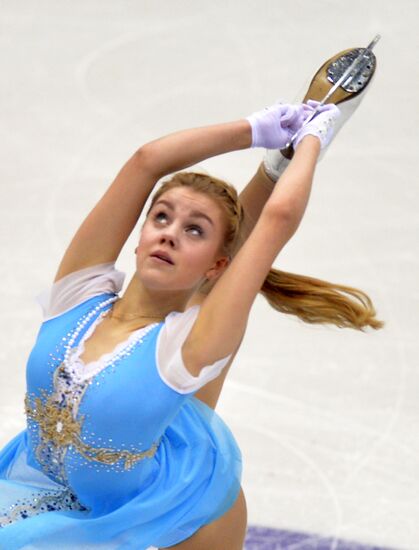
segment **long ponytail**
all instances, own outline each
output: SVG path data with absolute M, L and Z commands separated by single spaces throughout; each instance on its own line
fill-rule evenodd
M 267 275 L 260 292 L 274 309 L 283 313 L 294 315 L 307 323 L 332 324 L 342 328 L 350 328 L 362 331 L 367 326 L 378 330 L 384 326 L 383 322 L 375 318 L 376 312 L 370 298 L 362 291 L 353 287 L 336 284 L 310 277 L 278 270 L 272 268 Z M 209 195 L 220 204 L 226 214 L 227 224 L 224 240 L 224 246 L 226 253 L 234 255 L 241 243 L 240 229 L 244 217 L 244 213 L 235 188 L 222 180 L 207 175 L 194 172 L 178 172 L 169 180 L 164 183 L 153 196 L 150 209 L 159 196 L 173 187 L 184 186 Z M 206 282 L 199 290 L 204 293 L 209 293 L 214 283 Z
M 341 328 L 351 328 L 363 331 L 363 328 L 369 326 L 374 329 L 379 329 L 385 326 L 383 322 L 375 318 L 376 312 L 371 300 L 367 294 L 360 290 L 352 287 L 332 283 L 308 276 L 304 276 L 275 269 L 271 269 L 263 284 L 260 292 L 273 308 L 283 313 L 295 315 L 307 323 L 333 324 Z

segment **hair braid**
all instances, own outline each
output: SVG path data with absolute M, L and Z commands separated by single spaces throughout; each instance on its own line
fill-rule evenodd
M 376 312 L 370 298 L 362 291 L 353 287 L 336 284 L 314 278 L 282 271 L 272 268 L 269 272 L 260 290 L 261 294 L 266 298 L 271 306 L 282 313 L 295 315 L 303 321 L 309 323 L 333 324 L 341 328 L 351 328 L 363 331 L 363 327 L 369 326 L 374 329 L 378 329 L 384 326 L 383 322 L 375 318 Z M 244 211 L 235 188 L 224 181 L 208 175 L 195 172 L 179 172 L 163 183 L 153 196 L 147 215 L 157 199 L 165 192 L 175 187 L 182 186 L 187 187 L 211 197 L 219 204 L 225 213 L 226 223 L 223 247 L 224 253 L 233 257 L 242 244 L 241 235 L 241 229 L 244 216 Z M 208 293 L 213 286 L 213 282 L 206 282 L 199 290 L 204 293 Z

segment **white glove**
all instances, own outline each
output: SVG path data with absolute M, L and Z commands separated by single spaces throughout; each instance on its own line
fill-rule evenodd
M 252 129 L 252 143 L 251 147 L 264 147 L 270 149 L 281 149 L 286 145 L 298 129 L 313 111 L 313 108 L 303 104 L 295 105 L 277 103 L 272 106 L 254 113 L 246 118 L 250 124 Z
M 313 135 L 319 138 L 321 145 L 321 149 L 324 149 L 330 142 L 333 136 L 333 128 L 337 119 L 340 115 L 340 111 L 336 105 L 332 104 L 326 104 L 321 107 L 319 111 L 309 123 L 302 127 L 293 143 L 294 150 L 306 135 Z M 314 109 L 321 103 L 313 100 L 308 100 L 307 105 L 313 109 Z

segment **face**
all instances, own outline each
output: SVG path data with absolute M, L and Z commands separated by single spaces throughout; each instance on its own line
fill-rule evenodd
M 205 278 L 211 279 L 219 275 L 228 263 L 228 257 L 221 253 L 225 223 L 221 207 L 213 199 L 202 193 L 183 187 L 175 187 L 162 194 L 151 209 L 142 228 L 137 251 L 137 275 L 146 287 L 162 290 L 184 290 L 197 288 Z M 153 255 L 159 254 L 168 258 L 170 263 Z

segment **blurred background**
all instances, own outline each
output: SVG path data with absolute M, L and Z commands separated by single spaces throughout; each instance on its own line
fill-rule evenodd
M 402 550 L 419 549 L 419 406 L 418 175 L 418 3 L 412 0 L 237 1 L 169 0 L 74 0 L 70 3 L 47 0 L 0 0 L 1 85 L 0 90 L 0 223 L 1 253 L 0 446 L 24 428 L 25 365 L 43 318 L 34 297 L 52 284 L 59 262 L 76 230 L 110 184 L 123 164 L 141 144 L 178 129 L 240 119 L 278 100 L 300 102 L 315 72 L 328 59 L 343 49 L 366 46 L 378 32 L 383 37 L 374 50 L 378 61 L 377 74 L 365 99 L 319 164 L 308 208 L 297 233 L 278 256 L 274 267 L 362 289 L 370 296 L 385 327 L 376 332 L 304 324 L 300 319 L 275 312 L 261 296 L 255 303 L 245 340 L 232 368 L 217 410 L 234 432 L 244 455 L 244 483 L 250 526 L 246 548 L 396 548 Z M 242 189 L 259 165 L 265 151 L 258 149 L 230 153 L 201 163 L 202 168 Z M 127 274 L 123 292 L 135 269 L 136 228 L 115 265 Z

